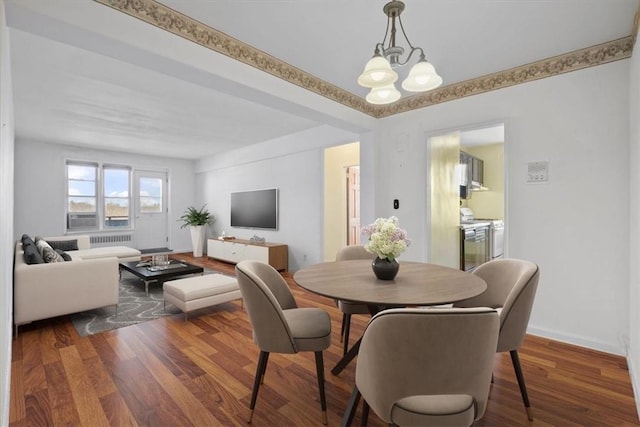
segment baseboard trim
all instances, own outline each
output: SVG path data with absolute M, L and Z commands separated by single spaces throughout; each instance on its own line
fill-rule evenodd
M 588 337 L 585 337 L 577 335 L 560 333 L 557 331 L 550 330 L 533 326 L 529 326 L 527 330 L 528 334 L 534 335 L 567 343 L 595 350 L 626 357 L 627 353 L 622 343 L 616 345 L 611 343 L 593 340 Z

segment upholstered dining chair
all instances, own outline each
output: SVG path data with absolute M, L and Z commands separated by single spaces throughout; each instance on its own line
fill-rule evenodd
M 528 419 L 533 421 L 533 416 L 517 351 L 521 345 L 524 339 L 539 279 L 539 269 L 537 265 L 529 261 L 517 259 L 498 259 L 480 265 L 472 272 L 487 282 L 487 291 L 475 297 L 454 303 L 454 307 L 493 307 L 500 313 L 500 328 L 497 351 L 502 352 L 509 351 Z
M 250 405 L 250 416 L 248 422 L 252 421 L 259 388 L 265 374 L 270 353 L 283 353 L 290 354 L 312 350 L 315 354 L 316 367 L 323 421 L 327 425 L 326 403 L 324 385 L 323 351 L 331 345 L 331 326 L 329 314 L 320 308 L 298 308 L 295 300 L 287 284 L 280 274 L 270 265 L 257 261 L 242 261 L 235 266 L 239 286 L 253 331 L 253 337 L 260 350 Z
M 381 311 L 371 319 L 363 335 L 356 367 L 355 386 L 342 421 L 342 425 L 350 425 L 361 395 L 363 399 L 362 425 L 367 425 L 369 407 L 385 422 L 391 425 L 448 426 L 469 426 L 484 415 L 490 387 L 494 357 L 498 339 L 499 317 L 495 310 L 488 308 L 463 309 L 447 308 L 428 310 L 416 308 L 398 308 Z
M 357 303 L 341 300 L 336 300 L 336 304 L 342 312 L 341 339 L 343 343 L 343 356 L 348 351 L 351 317 L 354 314 L 370 314 L 370 310 L 366 304 Z M 373 260 L 376 255 L 366 251 L 362 245 L 348 245 L 339 250 L 336 256 L 336 261 L 357 260 L 355 259 Z

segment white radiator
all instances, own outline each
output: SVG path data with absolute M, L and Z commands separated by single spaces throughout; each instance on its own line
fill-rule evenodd
M 102 234 L 100 235 L 94 235 L 90 236 L 90 241 L 91 245 L 95 247 L 106 246 L 111 246 L 123 244 L 128 247 L 131 242 L 133 237 L 131 234 Z

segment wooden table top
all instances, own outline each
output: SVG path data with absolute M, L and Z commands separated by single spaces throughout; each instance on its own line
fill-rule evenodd
M 331 298 L 373 305 L 399 305 L 404 306 L 445 304 L 473 297 L 485 291 L 487 287 L 486 283 L 479 277 L 460 270 L 434 264 L 404 261 L 400 261 L 400 270 L 393 281 L 378 280 L 373 273 L 370 260 L 349 260 L 316 264 L 298 270 L 294 275 L 295 282 L 303 288 L 311 292 Z

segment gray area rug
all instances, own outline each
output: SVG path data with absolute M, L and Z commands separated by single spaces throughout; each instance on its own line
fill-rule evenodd
M 72 322 L 79 335 L 84 336 L 90 335 L 172 315 L 183 312 L 171 304 L 167 304 L 165 312 L 162 287 L 162 283 L 150 283 L 149 288 L 149 296 L 145 294 L 143 282 L 139 279 L 124 270 L 120 281 L 119 302 L 116 316 L 116 310 L 114 306 L 105 307 L 78 313 L 71 315 Z M 205 274 L 211 274 L 215 271 L 205 270 Z

